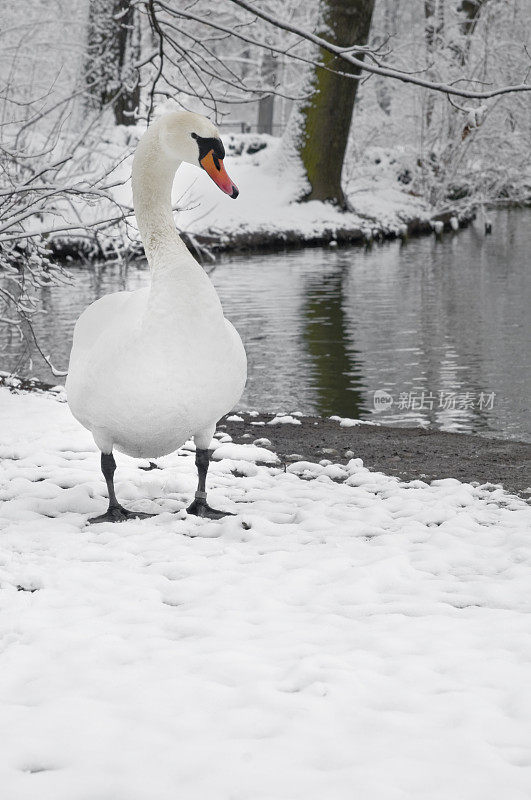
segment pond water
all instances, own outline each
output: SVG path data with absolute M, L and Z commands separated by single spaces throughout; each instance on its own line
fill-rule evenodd
M 529 405 L 531 392 L 530 347 L 531 337 L 528 265 L 531 248 L 531 211 L 513 209 L 493 212 L 493 234 L 485 237 L 475 225 L 437 241 L 432 237 L 416 238 L 405 244 L 390 241 L 367 250 L 359 247 L 314 249 L 254 255 L 224 255 L 211 275 L 229 319 L 236 325 L 247 348 L 250 378 L 240 407 L 268 411 L 293 411 L 358 418 L 402 426 L 428 425 L 439 429 L 531 440 Z M 43 307 L 47 313 L 35 324 L 40 344 L 58 367 L 66 368 L 74 322 L 86 305 L 107 292 L 144 287 L 150 278 L 146 265 L 114 265 L 74 267 L 75 285 L 42 290 Z M 9 341 L 0 355 L 0 367 L 56 383 L 44 361 L 34 354 L 31 368 L 26 353 L 18 342 Z

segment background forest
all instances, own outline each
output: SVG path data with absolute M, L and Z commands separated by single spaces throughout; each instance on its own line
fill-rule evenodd
M 0 170 L 0 265 L 19 276 L 21 251 L 27 257 L 23 292 L 1 289 L 7 319 L 32 312 L 30 286 L 62 279 L 62 268 L 48 256 L 106 258 L 140 252 L 129 188 L 130 156 L 149 119 L 161 109 L 180 107 L 206 114 L 218 124 L 230 156 L 239 157 L 236 178 L 250 185 L 236 211 L 213 197 L 200 207 L 194 192 L 195 172 L 175 199 L 176 223 L 193 247 L 208 256 L 212 248 L 238 242 L 249 247 L 280 238 L 301 241 L 341 235 L 346 239 L 401 233 L 412 220 L 441 220 L 455 224 L 493 202 L 523 202 L 529 198 L 531 178 L 528 154 L 531 138 L 528 86 L 530 17 L 527 0 L 309 0 L 272 0 L 254 5 L 238 0 L 196 0 L 189 3 L 153 0 L 8 0 L 3 4 L 0 37 Z M 341 50 L 339 55 L 319 47 L 315 33 Z M 318 207 L 303 200 L 327 201 Z

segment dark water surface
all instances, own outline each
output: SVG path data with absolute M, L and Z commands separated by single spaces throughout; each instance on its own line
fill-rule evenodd
M 344 249 L 315 249 L 255 255 L 224 256 L 211 276 L 229 319 L 236 325 L 246 346 L 249 363 L 249 380 L 241 406 L 261 410 L 333 414 L 399 425 L 431 425 L 435 428 L 530 440 L 531 344 L 529 263 L 531 251 L 531 211 L 505 210 L 493 213 L 493 235 L 484 237 L 476 226 L 436 241 L 433 237 L 414 239 L 404 246 L 390 241 L 367 251 L 359 247 Z M 43 290 L 42 297 L 46 314 L 36 324 L 40 345 L 62 369 L 67 367 L 73 325 L 78 315 L 90 302 L 108 292 L 144 287 L 150 278 L 145 265 L 72 267 L 76 285 Z M 19 343 L 11 341 L 0 355 L 0 367 L 56 383 L 45 363 L 33 354 L 32 368 Z M 386 393 L 375 410 L 374 392 Z

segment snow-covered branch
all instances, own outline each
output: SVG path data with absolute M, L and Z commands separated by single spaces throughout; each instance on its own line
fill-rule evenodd
M 385 66 L 375 60 L 362 60 L 353 53 L 359 52 L 366 54 L 370 52 L 364 47 L 350 47 L 346 48 L 338 46 L 292 22 L 284 20 L 272 15 L 256 4 L 251 3 L 246 0 L 225 0 L 247 11 L 271 25 L 296 35 L 301 40 L 310 42 L 362 71 L 418 86 L 451 96 L 480 100 L 484 100 L 506 94 L 531 91 L 531 84 L 523 83 L 483 90 L 464 89 L 457 86 L 458 82 L 475 82 L 474 80 L 464 77 L 452 83 L 439 82 L 421 77 L 412 71 L 407 72 L 402 69 Z M 349 75 L 350 79 L 359 80 L 359 76 Z

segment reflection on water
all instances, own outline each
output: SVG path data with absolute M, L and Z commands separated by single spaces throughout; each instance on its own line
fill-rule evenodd
M 362 355 L 349 344 L 349 328 L 343 289 L 349 269 L 347 263 L 342 263 L 339 268 L 326 275 L 311 276 L 305 283 L 305 296 L 301 311 L 304 322 L 302 334 L 305 348 L 311 357 L 316 404 L 320 414 L 336 414 L 342 416 L 359 417 L 365 409 L 362 376 L 359 366 Z
M 530 210 L 509 210 L 496 213 L 493 236 L 485 237 L 474 227 L 436 242 L 432 237 L 417 239 L 402 247 L 399 242 L 388 242 L 367 252 L 362 249 L 314 249 L 262 255 L 223 257 L 212 276 L 226 313 L 239 330 L 248 352 L 249 380 L 241 406 L 273 411 L 296 410 L 369 419 L 388 424 L 407 425 L 428 424 L 437 428 L 529 439 L 529 398 L 530 394 L 529 345 L 531 338 L 529 319 L 530 295 L 526 267 L 531 245 Z M 144 287 L 150 278 L 145 266 L 104 265 L 74 269 L 75 286 L 42 290 L 45 314 L 36 325 L 41 346 L 63 368 L 67 363 L 73 325 L 79 313 L 93 300 L 107 292 Z M 32 374 L 44 380 L 53 380 L 47 366 L 35 356 L 31 369 L 18 341 L 9 341 L 0 360 L 1 368 Z M 375 414 L 374 391 L 384 393 L 383 410 Z

